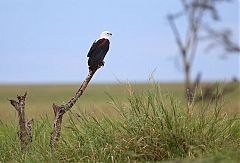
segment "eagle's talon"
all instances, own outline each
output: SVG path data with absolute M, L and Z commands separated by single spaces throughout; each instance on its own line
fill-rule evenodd
M 101 66 L 104 66 L 105 62 L 103 60 L 101 63 Z
M 99 68 L 103 66 L 104 66 L 105 62 L 103 61 L 101 62 L 100 62 L 98 66 Z

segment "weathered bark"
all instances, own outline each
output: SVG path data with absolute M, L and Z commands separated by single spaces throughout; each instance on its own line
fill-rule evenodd
M 60 106 L 53 104 L 53 107 L 52 105 L 54 112 L 55 116 L 54 125 L 54 129 L 52 133 L 51 132 L 51 137 L 50 144 L 52 149 L 55 150 L 57 145 L 57 143 L 59 139 L 61 130 L 61 125 L 64 112 L 65 114 L 64 106 Z
M 25 101 L 27 94 L 26 92 L 23 96 L 17 96 L 18 101 L 13 100 L 9 100 L 11 104 L 16 110 L 18 112 L 19 122 L 19 127 L 20 129 L 19 133 L 19 137 L 21 142 L 21 147 L 22 151 L 23 151 L 27 149 L 29 145 L 32 140 L 32 131 L 33 119 L 28 121 L 25 121 Z
M 88 75 L 81 85 L 79 89 L 76 93 L 69 101 L 69 102 L 63 105 L 58 106 L 58 105 L 53 104 L 53 108 L 55 116 L 54 124 L 54 128 L 52 133 L 51 136 L 50 144 L 53 151 L 55 151 L 57 146 L 58 141 L 60 136 L 61 129 L 61 125 L 63 117 L 63 115 L 73 107 L 73 106 L 83 93 L 88 85 L 88 84 L 97 70 L 97 69 L 94 71 L 89 71 Z

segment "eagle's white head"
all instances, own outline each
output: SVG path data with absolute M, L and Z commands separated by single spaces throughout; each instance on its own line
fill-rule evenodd
M 109 39 L 112 35 L 112 33 L 108 31 L 103 31 L 105 32 L 102 32 L 99 39 L 106 38 L 104 39 Z

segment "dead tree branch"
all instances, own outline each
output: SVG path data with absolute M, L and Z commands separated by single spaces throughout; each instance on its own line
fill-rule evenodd
M 22 151 L 26 150 L 32 140 L 32 133 L 33 119 L 32 119 L 28 121 L 25 120 L 25 100 L 27 95 L 27 91 L 23 96 L 17 96 L 18 101 L 13 100 L 9 100 L 11 104 L 16 110 L 18 114 L 19 120 L 19 128 L 20 126 L 19 136 L 21 143 L 21 147 Z
M 93 76 L 97 70 L 93 71 L 90 70 L 87 77 L 85 79 L 81 85 L 79 89 L 74 96 L 70 99 L 68 103 L 58 106 L 60 105 L 53 104 L 53 106 L 52 106 L 55 116 L 54 125 L 54 129 L 51 135 L 51 137 L 50 144 L 53 151 L 55 151 L 57 146 L 58 141 L 59 141 L 61 129 L 61 125 L 63 117 L 63 115 L 73 107 L 73 106 L 83 93 L 88 85 Z
M 205 26 L 205 30 L 208 31 L 209 35 L 207 38 L 208 40 L 209 38 L 212 42 L 211 41 L 206 49 L 207 50 L 213 50 L 215 46 L 216 47 L 221 47 L 224 54 L 225 53 L 240 54 L 240 47 L 239 43 L 234 42 L 232 38 L 232 33 L 233 32 L 227 29 L 222 30 L 218 31 L 214 30 L 210 27 L 206 25 Z M 204 39 L 206 39 L 205 37 Z

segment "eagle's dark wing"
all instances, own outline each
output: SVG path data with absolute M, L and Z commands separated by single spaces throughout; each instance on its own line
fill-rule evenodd
M 94 41 L 87 55 L 87 57 L 90 57 L 93 52 L 96 48 L 97 46 L 96 45 L 96 41 Z
M 95 50 L 101 46 L 106 42 L 106 39 L 102 38 L 104 39 L 99 39 L 98 41 L 94 41 L 87 55 L 87 57 L 91 57 Z

